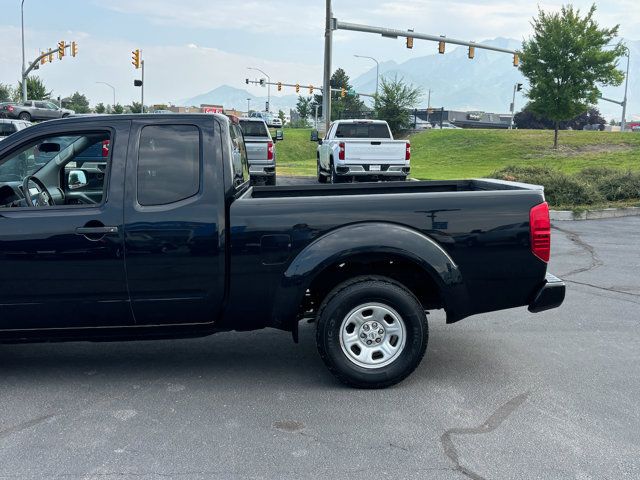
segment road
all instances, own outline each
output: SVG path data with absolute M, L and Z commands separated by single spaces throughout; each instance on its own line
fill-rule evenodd
M 449 326 L 439 311 L 430 316 L 430 340 L 426 358 L 416 372 L 401 385 L 382 391 L 351 390 L 337 383 L 322 364 L 315 350 L 313 324 L 302 325 L 300 345 L 293 345 L 289 334 L 272 330 L 247 333 L 226 333 L 204 339 L 104 344 L 86 343 L 0 346 L 0 478 L 39 479 L 298 479 L 302 478 L 397 479 L 543 479 L 640 478 L 640 241 L 640 216 L 620 219 L 559 223 L 554 233 L 551 271 L 569 280 L 566 304 L 558 310 L 532 316 L 524 308 L 473 317 Z

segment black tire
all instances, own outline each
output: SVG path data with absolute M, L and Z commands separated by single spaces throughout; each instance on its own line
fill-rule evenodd
M 27 112 L 21 112 L 19 115 L 19 119 L 25 121 L 31 121 L 31 115 Z
M 428 340 L 428 324 L 425 311 L 413 294 L 400 284 L 386 277 L 367 276 L 354 278 L 340 285 L 328 294 L 318 310 L 317 322 L 316 341 L 320 356 L 330 371 L 342 382 L 352 387 L 373 389 L 386 387 L 399 383 L 414 371 L 421 361 L 425 353 Z M 380 305 L 397 312 L 404 327 L 405 340 L 402 348 L 390 359 L 390 363 L 377 367 L 366 368 L 355 363 L 341 345 L 343 322 L 347 322 L 351 312 L 369 304 Z
M 317 179 L 319 183 L 326 184 L 328 179 L 327 176 L 324 175 L 321 170 L 320 165 L 319 159 L 317 159 Z
M 335 168 L 333 161 L 333 159 L 330 159 L 330 172 L 329 179 L 331 184 L 337 184 L 342 182 L 342 178 L 336 173 Z

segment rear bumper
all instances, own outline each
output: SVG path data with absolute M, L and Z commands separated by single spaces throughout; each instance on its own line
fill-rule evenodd
M 565 283 L 560 279 L 551 274 L 547 273 L 544 284 L 536 294 L 533 301 L 529 304 L 528 309 L 532 314 L 559 307 L 564 301 L 566 289 Z
M 275 163 L 270 163 L 266 164 L 251 164 L 249 167 L 249 171 L 250 175 L 259 176 L 274 176 L 276 173 L 276 167 Z
M 353 176 L 378 176 L 382 177 L 391 176 L 407 176 L 410 172 L 410 167 L 406 165 L 380 165 L 380 170 L 370 170 L 370 165 L 335 165 L 336 175 Z

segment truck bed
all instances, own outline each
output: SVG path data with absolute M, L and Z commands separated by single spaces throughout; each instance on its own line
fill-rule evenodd
M 358 183 L 349 184 L 323 185 L 280 186 L 272 187 L 255 187 L 247 193 L 245 198 L 313 197 L 318 196 L 335 196 L 352 195 L 422 193 L 454 192 L 489 191 L 522 190 L 543 190 L 542 186 L 491 179 L 472 179 L 464 180 L 426 181 L 404 182 Z

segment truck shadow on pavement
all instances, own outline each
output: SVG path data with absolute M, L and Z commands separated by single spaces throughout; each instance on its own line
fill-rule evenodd
M 47 383 L 72 382 L 90 377 L 98 377 L 116 382 L 142 382 L 160 379 L 185 382 L 203 380 L 220 384 L 251 385 L 256 383 L 316 388 L 323 388 L 340 385 L 325 368 L 316 350 L 314 325 L 301 325 L 300 345 L 293 344 L 289 334 L 271 329 L 245 333 L 223 333 L 199 339 L 164 340 L 104 343 L 83 342 L 9 345 L 0 345 L 0 375 L 12 382 Z M 481 344 L 461 331 L 453 332 L 443 326 L 432 330 L 426 355 L 416 372 L 400 385 L 410 385 L 414 382 L 430 381 L 465 382 L 494 365 L 493 350 L 488 344 Z

